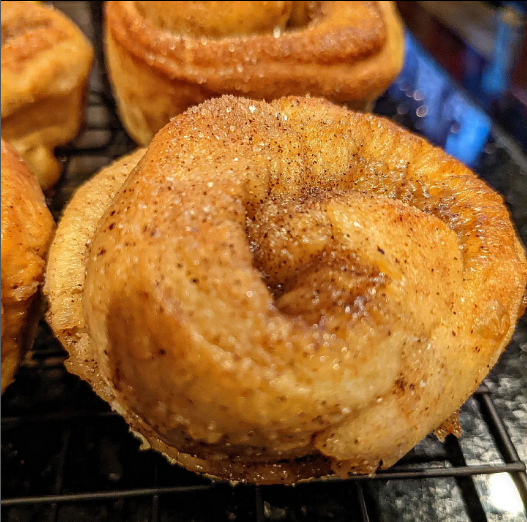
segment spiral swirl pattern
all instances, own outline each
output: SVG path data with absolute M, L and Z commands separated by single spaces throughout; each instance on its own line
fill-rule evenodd
M 403 41 L 402 26 L 392 2 L 151 2 L 107 1 L 105 14 L 107 62 L 120 113 L 127 130 L 138 143 L 146 145 L 169 120 L 189 107 L 223 94 L 241 95 L 256 99 L 272 100 L 287 95 L 307 95 L 320 96 L 356 108 L 365 108 L 385 90 L 401 70 L 403 59 Z
M 284 98 L 269 104 L 224 96 L 194 108 L 172 121 L 157 135 L 146 152 L 136 153 L 132 163 L 137 165 L 121 186 L 91 233 L 81 300 L 89 353 L 98 366 L 101 381 L 95 385 L 150 443 L 187 467 L 234 480 L 285 482 L 330 472 L 370 472 L 393 463 L 455 411 L 477 387 L 510 339 L 520 308 L 527 277 L 525 258 L 501 198 L 454 158 L 381 118 L 351 112 L 317 99 Z M 49 271 L 53 321 L 61 312 L 53 298 L 57 252 L 52 251 Z M 68 210 L 58 234 L 74 234 L 81 224 L 72 225 L 72 211 Z

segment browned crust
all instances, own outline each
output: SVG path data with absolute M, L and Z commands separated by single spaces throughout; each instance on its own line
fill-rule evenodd
M 160 28 L 142 15 L 133 2 L 112 1 L 106 3 L 106 42 L 115 49 L 108 59 L 110 75 L 125 123 L 134 138 L 145 145 L 158 129 L 138 130 L 139 123 L 131 123 L 127 113 L 131 111 L 132 98 L 146 114 L 147 102 L 154 114 L 161 109 L 146 85 L 143 94 L 140 85 L 136 87 L 127 84 L 134 82 L 137 75 L 127 62 L 132 60 L 138 68 L 173 84 L 177 88 L 182 82 L 182 99 L 179 104 L 175 93 L 173 116 L 193 103 L 199 103 L 207 97 L 223 94 L 236 94 L 258 99 L 270 100 L 281 96 L 311 94 L 356 107 L 363 107 L 380 95 L 397 75 L 402 65 L 403 55 L 402 27 L 393 5 L 388 2 L 322 2 L 321 16 L 305 27 L 291 29 L 276 37 L 271 34 L 259 34 L 213 38 L 182 37 Z M 194 101 L 188 91 L 188 85 L 194 86 Z M 134 92 L 133 96 L 126 93 L 130 88 Z
M 193 80 L 201 73 L 210 73 L 212 83 L 219 64 L 223 67 L 233 66 L 234 70 L 225 80 L 228 87 L 253 76 L 264 67 L 269 65 L 326 64 L 360 60 L 375 54 L 383 47 L 386 39 L 386 29 L 381 10 L 375 2 L 325 2 L 323 16 L 308 28 L 284 32 L 278 38 L 271 34 L 263 34 L 244 36 L 231 36 L 227 38 L 209 39 L 205 43 L 199 38 L 184 38 L 161 29 L 140 13 L 132 1 L 112 1 L 107 3 L 106 12 L 110 29 L 115 38 L 134 55 L 148 62 L 152 67 L 169 76 Z M 235 64 L 244 64 L 244 72 L 236 71 Z M 248 54 L 257 56 L 257 63 L 251 63 Z
M 2 3 L 1 101 L 2 135 L 15 147 L 35 173 L 42 187 L 46 189 L 55 183 L 60 172 L 59 166 L 53 155 L 54 148 L 71 140 L 77 133 L 83 118 L 85 103 L 85 90 L 93 58 L 92 48 L 80 30 L 62 12 L 38 3 L 11 1 Z
M 1 389 L 2 393 L 13 379 L 22 354 L 23 345 L 27 337 L 32 335 L 32 326 L 27 324 L 29 320 L 38 320 L 36 313 L 28 315 L 28 311 L 42 279 L 45 264 L 44 260 L 54 227 L 54 221 L 45 203 L 44 197 L 35 177 L 29 170 L 15 150 L 1 139 L 1 167 L 2 189 L 1 194 L 2 232 L 1 257 L 2 325 L 2 368 Z
M 50 255 L 46 284 L 51 306 L 48 321 L 70 353 L 68 368 L 88 381 L 149 445 L 190 470 L 234 481 L 289 483 L 330 473 L 368 473 L 391 465 L 459 408 L 486 375 L 511 338 L 521 307 L 527 278 L 526 258 L 501 197 L 457 160 L 383 118 L 349 112 L 319 100 L 287 98 L 268 104 L 228 96 L 207 102 L 175 119 L 160 132 L 144 155 L 142 150 L 102 171 L 80 190 L 67 207 Z M 168 390 L 162 385 L 200 347 L 199 340 L 177 336 L 184 333 L 183 300 L 170 313 L 166 310 L 179 286 L 172 287 L 161 302 L 149 302 L 155 282 L 146 273 L 164 274 L 163 267 L 155 265 L 158 253 L 175 251 L 171 248 L 158 249 L 160 238 L 169 244 L 186 223 L 157 217 L 170 207 L 176 214 L 184 203 L 197 221 L 189 223 L 212 244 L 214 239 L 199 222 L 206 205 L 190 203 L 192 195 L 201 195 L 200 175 L 223 187 L 220 198 L 237 185 L 230 179 L 221 181 L 229 172 L 244 178 L 244 171 L 270 172 L 277 176 L 248 185 L 254 190 L 303 191 L 312 185 L 320 190 L 368 193 L 372 211 L 363 218 L 368 219 L 384 208 L 409 228 L 400 237 L 407 242 L 419 237 L 419 227 L 429 227 L 430 238 L 452 258 L 428 249 L 426 255 L 439 256 L 431 267 L 448 275 L 444 280 L 429 269 L 415 280 L 421 308 L 429 297 L 432 303 L 428 350 L 415 338 L 401 363 L 399 375 L 378 396 L 355 405 L 345 419 L 313 433 L 313 441 L 279 459 L 273 450 L 249 445 L 225 446 L 222 439 L 207 441 L 208 428 L 193 438 L 186 427 L 149 409 L 139 412 L 146 391 L 164 394 Z M 235 383 L 251 377 L 237 365 L 227 374 L 205 351 L 191 377 L 216 390 L 214 402 Z M 121 359 L 122 367 L 136 360 L 151 387 L 140 380 L 131 385 L 110 365 L 120 351 L 130 360 Z M 389 250 L 401 248 L 400 241 L 377 234 L 375 241 L 386 241 L 388 245 L 367 255 L 389 274 Z M 374 353 L 378 346 L 368 345 L 362 355 L 377 362 L 382 383 L 390 355 Z M 264 386 L 254 395 L 271 398 L 263 404 L 272 416 L 277 397 Z M 299 376 L 307 365 L 300 347 L 293 354 Z M 151 256 L 154 266 L 145 261 L 142 270 L 133 268 L 134 256 Z M 175 404 L 183 404 L 188 388 L 179 388 L 171 395 Z M 305 170 L 298 176 L 292 151 L 300 151 Z M 171 260 L 173 265 L 197 251 L 182 248 Z M 411 265 L 410 256 L 418 256 L 425 245 L 417 243 L 404 259 Z M 106 308 L 106 296 L 122 301 L 122 307 Z M 200 256 L 205 271 L 216 255 Z M 411 305 L 410 321 L 421 313 L 419 306 Z M 427 332 L 428 311 L 417 327 Z M 185 190 L 184 202 L 174 189 L 172 183 Z M 256 431 L 261 410 L 243 411 L 254 414 Z M 405 303 L 399 300 L 396 314 L 404 315 Z M 429 292 L 432 279 L 436 283 L 437 297 Z M 227 409 L 215 421 L 222 422 L 231 413 Z M 89 212 L 93 201 L 100 201 L 95 214 Z M 254 345 L 254 351 L 267 351 L 268 345 Z M 316 393 L 317 383 L 301 382 Z M 114 256 L 131 262 L 130 266 L 112 260 Z M 286 420 L 295 417 L 295 401 Z M 94 333 L 107 344 L 94 344 Z M 287 399 L 292 400 L 297 388 L 293 386 Z M 405 323 L 395 321 L 394 328 L 405 328 Z M 86 268 L 92 280 L 85 285 Z M 419 257 L 418 269 L 428 260 Z M 322 358 L 315 369 L 324 370 Z M 263 153 L 253 144 L 264 144 Z M 79 238 L 76 246 L 67 238 Z M 90 331 L 85 325 L 90 312 Z M 209 248 L 206 240 L 198 248 Z M 232 290 L 226 282 L 225 295 Z
M 35 56 L 35 54 L 41 52 L 62 41 L 68 36 L 57 24 L 53 25 L 52 20 L 48 17 L 42 17 L 35 19 L 29 18 L 25 18 L 29 13 L 23 10 L 24 17 L 12 18 L 6 16 L 2 18 L 2 47 L 1 64 L 2 68 L 8 69 L 18 72 L 22 70 L 27 60 Z
M 2 41 L 1 63 L 2 73 L 2 118 L 7 117 L 23 105 L 35 102 L 46 96 L 64 94 L 69 92 L 85 81 L 91 67 L 93 52 L 82 32 L 61 12 L 50 7 L 21 1 L 2 2 L 2 15 L 1 19 Z

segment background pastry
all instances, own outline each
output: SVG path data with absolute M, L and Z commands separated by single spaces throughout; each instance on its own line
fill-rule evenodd
M 235 94 L 257 99 L 271 100 L 286 95 L 307 95 L 322 96 L 353 108 L 365 108 L 385 90 L 401 69 L 403 60 L 403 43 L 402 26 L 392 2 L 166 2 L 114 1 L 106 3 L 105 20 L 106 57 L 109 74 L 121 118 L 130 135 L 140 144 L 147 145 L 154 134 L 174 116 L 191 106 L 222 94 Z
M 53 153 L 55 147 L 66 143 L 76 135 L 84 116 L 87 80 L 92 65 L 93 53 L 91 46 L 80 30 L 61 12 L 38 2 L 28 2 L 10 1 L 1 3 L 1 102 L 2 136 L 16 148 L 36 175 L 43 190 L 48 189 L 57 181 L 60 174 L 60 167 Z
M 150 445 L 189 469 L 223 478 L 264 483 L 289 482 L 330 473 L 371 472 L 394 463 L 459 408 L 485 376 L 510 339 L 521 310 L 527 277 L 525 256 L 501 198 L 460 163 L 433 146 L 382 118 L 350 112 L 317 99 L 284 98 L 269 104 L 225 96 L 188 110 L 158 133 L 146 152 L 141 150 L 103 170 L 77 192 L 65 212 L 50 253 L 45 289 L 50 299 L 49 323 L 70 354 L 68 368 L 89 382 Z
M 54 221 L 46 205 L 42 191 L 33 173 L 29 170 L 15 150 L 2 139 L 1 144 L 1 316 L 1 389 L 2 393 L 13 380 L 26 343 L 31 335 L 32 325 L 39 318 L 29 310 L 44 276 L 45 257 L 54 227 Z

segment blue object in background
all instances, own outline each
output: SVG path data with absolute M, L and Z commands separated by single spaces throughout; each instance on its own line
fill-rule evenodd
M 484 111 L 462 94 L 446 72 L 423 48 L 411 34 L 407 33 L 405 38 L 406 56 L 404 68 L 395 82 L 389 89 L 387 97 L 398 102 L 395 119 L 404 124 L 406 119 L 410 119 L 407 125 L 415 128 L 430 141 L 444 148 L 447 152 L 466 164 L 473 167 L 484 149 L 490 136 L 492 121 Z M 377 107 L 380 113 L 393 114 L 393 107 L 383 110 L 382 98 Z
M 512 72 L 517 60 L 524 34 L 524 19 L 513 5 L 509 5 L 508 7 L 504 7 L 498 14 L 498 19 L 496 39 L 493 59 L 484 72 L 482 76 L 482 89 L 485 95 L 491 100 L 501 97 L 510 85 Z
M 491 123 L 489 118 L 473 107 L 465 105 L 459 118 L 460 122 L 458 132 L 449 134 L 446 139 L 445 150 L 450 154 L 469 166 L 475 166 L 476 163 L 488 140 L 491 128 Z

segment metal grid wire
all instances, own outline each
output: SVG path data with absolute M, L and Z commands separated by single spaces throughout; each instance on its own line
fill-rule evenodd
M 527 507 L 527 483 L 526 466 L 521 460 L 493 402 L 489 387 L 483 384 L 472 398 L 484 423 L 489 445 L 496 448 L 497 459 L 468 462 L 460 441 L 451 435 L 443 445 L 429 440 L 425 451 L 414 450 L 394 467 L 373 477 L 355 476 L 348 479 L 317 480 L 294 487 L 276 486 L 231 486 L 205 479 L 169 464 L 155 452 L 139 452 L 139 441 L 128 433 L 124 421 L 97 398 L 88 386 L 66 372 L 63 364 L 66 354 L 43 323 L 33 351 L 22 364 L 15 383 L 8 389 L 2 401 L 2 515 L 6 520 L 55 522 L 93 520 L 105 520 L 165 522 L 171 520 L 255 520 L 335 520 L 368 521 L 377 519 L 378 505 L 367 487 L 377 481 L 431 479 L 451 479 L 459 489 L 469 520 L 487 521 L 485 510 L 474 480 L 476 476 L 508 472 L 513 479 L 523 502 Z M 85 131 L 73 144 L 59 151 L 65 174 L 50 204 L 57 216 L 75 188 L 99 168 L 134 147 L 116 116 L 114 102 L 104 82 L 104 75 L 96 68 L 89 101 Z
M 295 487 L 277 486 L 239 486 L 234 488 L 202 478 L 166 463 L 162 457 L 152 452 L 138 452 L 139 443 L 127 432 L 124 421 L 95 396 L 88 386 L 66 372 L 63 363 L 66 355 L 43 324 L 34 352 L 23 363 L 16 382 L 6 394 L 7 415 L 2 418 L 2 450 L 3 484 L 2 513 L 6 520 L 33 520 L 44 521 L 89 520 L 157 521 L 172 520 L 318 520 L 317 511 L 323 498 L 333 510 L 338 505 L 346 520 L 375 521 L 376 506 L 365 492 L 364 485 L 375 481 L 453 478 L 459 487 L 471 520 L 481 521 L 488 520 L 473 481 L 474 476 L 507 472 L 511 474 L 523 501 L 527 506 L 527 478 L 525 465 L 520 459 L 492 400 L 489 388 L 483 384 L 474 396 L 494 444 L 498 448 L 502 462 L 467 464 L 460 441 L 451 435 L 443 445 L 438 444 L 427 454 L 412 452 L 394 467 L 373 477 L 355 476 L 348 479 L 315 480 Z M 178 518 L 160 518 L 160 505 L 165 497 L 171 499 L 170 510 Z M 28 471 L 22 458 L 34 458 L 39 451 L 52 454 L 46 464 L 27 462 Z M 23 457 L 18 454 L 28 443 L 37 446 Z M 28 491 L 25 495 L 11 494 L 11 490 Z M 108 455 L 118 452 L 121 463 Z M 106 480 L 100 485 L 101 467 Z M 94 454 L 98 454 L 96 461 L 86 463 Z

